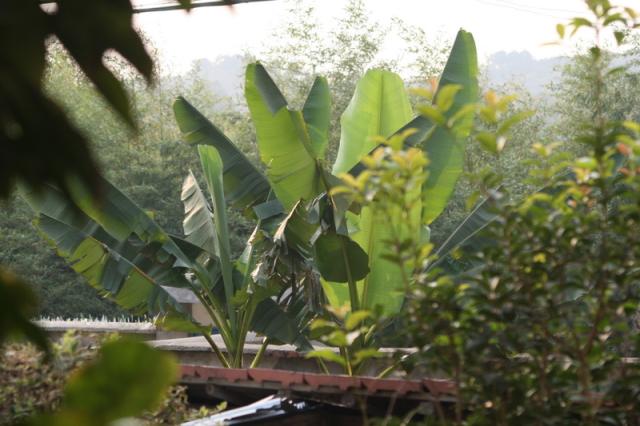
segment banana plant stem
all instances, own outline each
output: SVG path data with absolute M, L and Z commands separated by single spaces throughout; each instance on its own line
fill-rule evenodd
M 395 370 L 400 366 L 400 361 L 394 363 L 386 368 L 376 376 L 376 378 L 381 379 L 383 379 L 387 377 Z
M 350 266 L 348 259 L 344 241 L 341 237 L 341 249 L 346 269 L 347 275 L 351 307 L 352 311 L 358 310 L 360 305 L 358 298 L 358 292 L 356 282 L 353 280 Z M 327 180 L 321 163 L 317 159 L 316 163 L 316 167 L 326 192 L 329 193 L 331 189 L 331 186 Z M 329 196 L 330 201 L 333 209 L 335 205 L 333 198 Z
M 254 368 L 258 367 L 267 348 L 269 344 L 269 339 L 270 338 L 266 337 L 264 339 L 249 368 Z
M 240 334 L 238 338 L 238 344 L 236 356 L 237 358 L 236 364 L 242 364 L 242 356 L 244 351 L 244 347 L 247 335 L 256 310 L 257 304 L 254 296 L 252 296 L 247 304 L 246 308 L 242 317 L 242 321 L 240 329 Z
M 198 299 L 202 304 L 207 311 L 211 319 L 220 332 L 220 334 L 228 350 L 231 342 L 228 328 L 228 324 L 226 324 L 225 320 L 218 315 L 217 312 L 222 312 L 218 307 L 216 300 L 209 290 L 206 291 L 210 304 L 206 302 L 208 301 L 194 288 L 192 288 L 195 294 Z
M 318 365 L 323 372 L 325 374 L 329 375 L 330 373 L 329 369 L 328 368 L 322 359 L 318 358 L 316 358 Z
M 343 358 L 344 358 L 345 364 L 346 372 L 348 376 L 353 376 L 353 372 L 350 360 L 348 348 L 344 347 L 340 347 L 340 352 Z
M 205 338 L 211 347 L 217 357 L 221 363 L 225 368 L 230 368 L 230 364 L 213 339 L 208 333 L 203 333 L 204 338 Z

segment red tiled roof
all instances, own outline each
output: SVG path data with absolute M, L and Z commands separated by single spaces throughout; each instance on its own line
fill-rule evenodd
M 400 396 L 411 399 L 426 400 L 451 400 L 455 392 L 455 387 L 452 381 L 437 379 L 409 380 L 395 379 L 379 379 L 371 377 L 353 377 L 342 375 L 331 375 L 271 369 L 233 369 L 196 365 L 182 365 L 182 376 L 184 382 L 195 383 L 212 383 L 223 386 L 270 389 L 276 391 L 293 391 L 298 393 L 321 394 L 335 394 L 349 392 L 361 395 L 374 396 Z

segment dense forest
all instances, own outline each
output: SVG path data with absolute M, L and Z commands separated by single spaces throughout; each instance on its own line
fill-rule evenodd
M 197 176 L 197 157 L 192 149 L 181 142 L 171 109 L 173 99 L 181 94 L 224 131 L 257 165 L 255 137 L 248 113 L 236 100 L 217 95 L 195 66 L 185 75 L 174 75 L 170 70 L 158 68 L 156 85 L 152 88 L 115 57 L 110 65 L 127 83 L 140 129 L 135 134 L 113 114 L 59 46 L 51 43 L 46 84 L 52 96 L 60 102 L 92 143 L 93 152 L 105 176 L 143 207 L 168 231 L 180 234 L 183 214 L 180 193 L 182 181 L 191 168 Z M 294 104 L 303 100 L 315 74 L 327 76 L 332 92 L 333 113 L 329 153 L 334 158 L 339 138 L 339 118 L 348 103 L 358 77 L 371 67 L 387 68 L 402 74 L 407 88 L 423 85 L 442 70 L 450 44 L 444 37 L 429 37 L 423 31 L 396 20 L 374 22 L 360 0 L 353 0 L 345 7 L 336 30 L 325 30 L 316 26 L 314 10 L 308 6 L 292 5 L 289 25 L 266 41 L 263 51 L 246 53 L 246 61 L 259 60 L 266 66 Z M 560 70 L 560 79 L 552 82 L 542 94 L 533 95 L 516 83 L 492 87 L 485 77 L 483 89 L 517 96 L 512 108 L 521 112 L 536 110 L 537 114 L 517 125 L 512 138 L 497 161 L 488 161 L 487 154 L 474 144 L 467 145 L 466 172 L 476 174 L 486 164 L 504 177 L 513 197 L 520 197 L 536 188 L 527 182 L 529 171 L 521 163 L 530 157 L 533 143 L 554 143 L 569 156 L 579 156 L 581 147 L 568 143 L 579 131 L 571 124 L 588 121 L 594 87 L 585 52 L 578 49 Z M 31 224 L 33 214 L 17 195 L 1 205 L 0 228 L 3 243 L 0 247 L 0 262 L 10 267 L 34 286 L 41 300 L 41 315 L 66 317 L 89 316 L 118 317 L 126 313 L 101 297 L 61 260 Z M 606 53 L 607 63 L 628 65 L 625 71 L 609 74 L 605 101 L 610 119 L 640 120 L 640 111 L 632 99 L 640 78 L 640 39 L 629 38 L 624 53 Z M 455 197 L 445 214 L 433 226 L 432 238 L 437 241 L 450 232 L 468 209 L 467 196 L 484 184 L 465 176 L 459 181 Z M 404 42 L 404 50 L 395 58 L 382 58 L 380 50 L 385 38 L 392 34 Z M 240 216 L 231 214 L 231 225 L 234 233 L 235 251 L 251 230 Z

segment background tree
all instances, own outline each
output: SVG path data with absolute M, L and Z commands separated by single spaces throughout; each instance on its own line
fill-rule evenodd
M 632 120 L 636 121 L 640 119 L 640 106 L 636 101 L 637 88 L 640 81 L 640 35 L 631 33 L 615 51 L 612 46 L 603 46 L 601 60 L 610 70 L 604 77 L 603 93 L 596 94 L 598 77 L 595 73 L 588 48 L 583 46 L 578 46 L 575 53 L 567 64 L 561 68 L 561 79 L 549 85 L 548 92 L 553 94 L 553 99 L 549 106 L 552 119 L 550 121 L 551 129 L 557 140 L 562 142 L 564 149 L 574 152 L 584 152 L 584 147 L 571 142 L 582 132 L 582 124 L 593 119 L 596 97 L 601 96 L 603 100 L 603 112 L 607 119 L 614 121 Z

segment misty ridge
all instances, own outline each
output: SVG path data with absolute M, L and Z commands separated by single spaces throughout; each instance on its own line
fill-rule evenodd
M 561 68 L 569 62 L 569 57 L 557 57 L 537 59 L 529 52 L 525 51 L 512 52 L 500 51 L 489 56 L 481 68 L 483 80 L 488 87 L 498 87 L 510 83 L 514 83 L 525 89 L 533 96 L 538 96 L 542 95 L 547 85 L 561 76 Z M 204 80 L 211 91 L 218 96 L 230 99 L 233 106 L 242 109 L 242 97 L 244 73 L 246 65 L 250 60 L 243 55 L 223 55 L 212 60 L 204 58 L 194 61 L 193 68 L 197 70 L 198 76 Z

